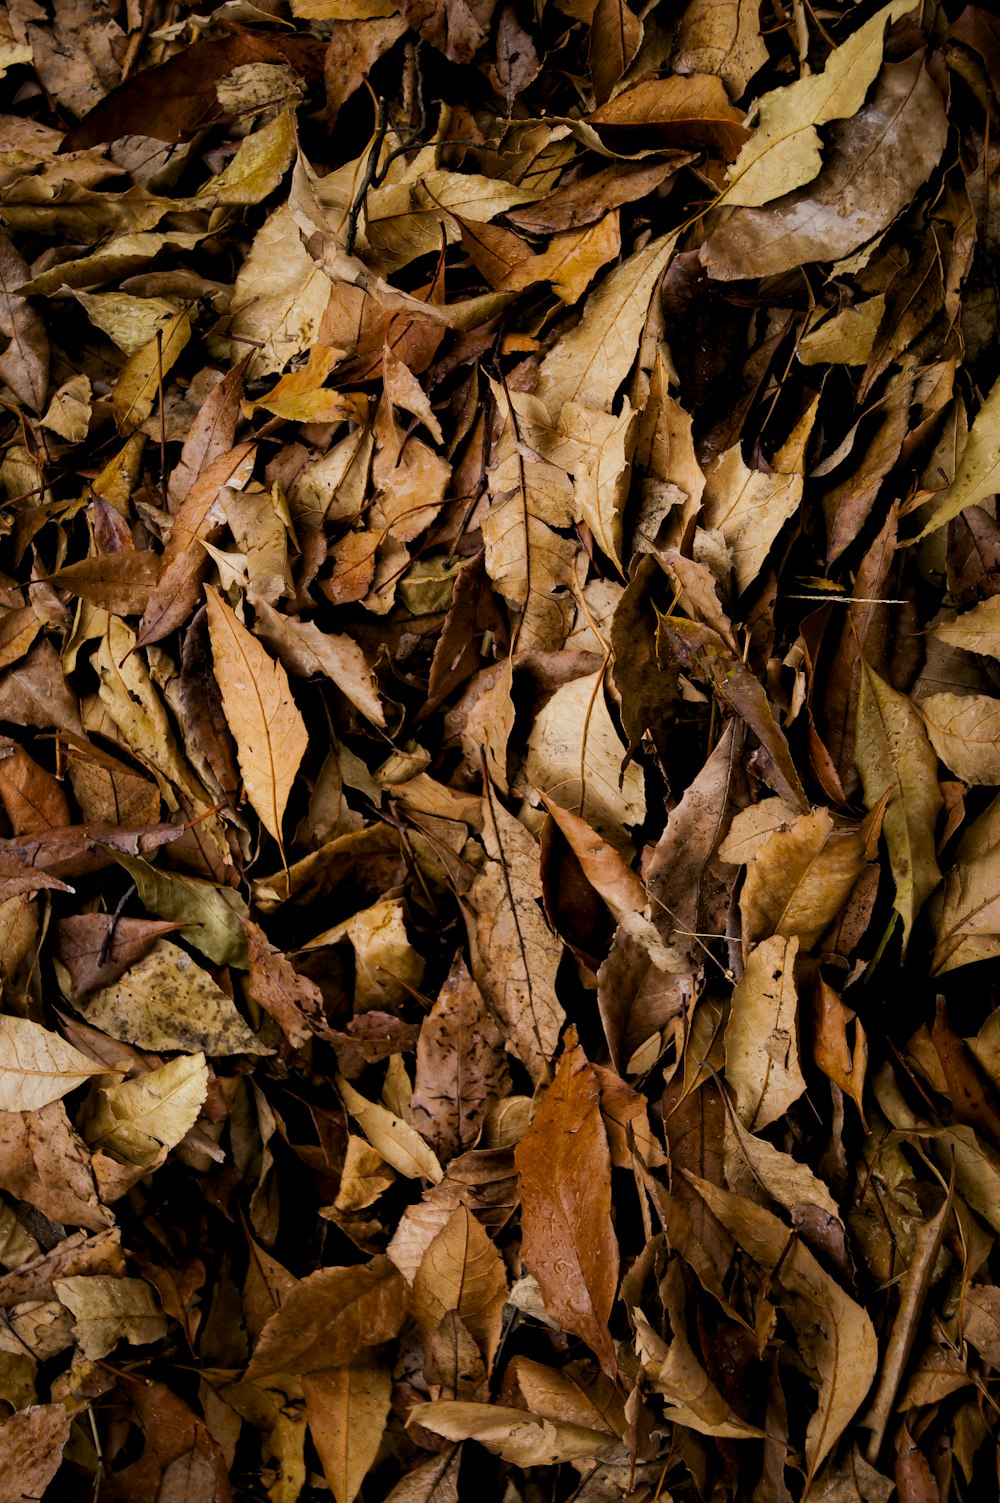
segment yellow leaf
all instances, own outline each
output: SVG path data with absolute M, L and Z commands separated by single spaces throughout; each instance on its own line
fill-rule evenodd
M 181 1055 L 159 1068 L 116 1086 L 101 1088 L 86 1113 L 80 1129 L 91 1148 L 100 1148 L 122 1162 L 150 1166 L 161 1158 L 163 1151 L 175 1147 L 195 1123 L 208 1091 L 208 1071 L 204 1053 Z
M 112 405 L 118 429 L 123 433 L 136 429 L 149 417 L 161 386 L 161 381 L 174 365 L 190 339 L 192 331 L 190 317 L 186 311 L 175 314 L 162 328 L 159 336 L 152 338 L 125 362 L 114 387 Z
M 946 692 L 931 695 L 921 701 L 919 709 L 935 753 L 956 776 L 971 784 L 1000 784 L 1000 699 L 978 694 L 961 695 Z

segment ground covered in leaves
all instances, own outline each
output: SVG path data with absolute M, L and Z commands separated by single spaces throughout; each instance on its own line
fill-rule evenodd
M 0 1501 L 368 1503 L 655 1503 L 936 1503 L 996 1497 L 1000 1297 L 1000 524 L 1000 162 L 996 150 L 1000 23 L 975 4 L 617 0 L 228 0 L 213 11 L 178 0 L 14 0 L 0 7 L 0 721 Z

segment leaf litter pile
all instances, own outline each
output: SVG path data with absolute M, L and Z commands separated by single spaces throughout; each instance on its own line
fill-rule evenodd
M 1000 22 L 975 4 L 712 0 L 628 8 L 619 0 L 236 0 L 200 11 L 181 0 L 14 0 L 0 8 L 0 485 L 4 555 L 0 583 L 0 1501 L 404 1503 L 656 1503 L 931 1503 L 996 1497 L 1000 1320 L 1000 523 L 1000 156 Z

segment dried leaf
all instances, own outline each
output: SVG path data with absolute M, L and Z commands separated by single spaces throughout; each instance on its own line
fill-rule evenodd
M 308 743 L 306 728 L 290 692 L 284 668 L 273 661 L 211 586 L 206 591 L 213 659 L 227 719 L 235 737 L 247 794 L 268 832 L 282 845 L 281 822 L 294 779 Z
M 474 1439 L 498 1456 L 519 1466 L 549 1465 L 599 1456 L 615 1443 L 606 1432 L 591 1430 L 567 1422 L 555 1422 L 515 1409 L 493 1404 L 439 1400 L 415 1406 L 410 1412 L 411 1421 L 432 1432 L 453 1440 Z
M 797 1000 L 793 974 L 799 941 L 775 936 L 759 943 L 748 955 L 744 972 L 733 993 L 732 1008 L 725 1032 L 727 1081 L 733 1086 L 737 1114 L 746 1127 L 757 1132 L 779 1118 L 806 1090 L 798 1055 Z
M 426 1249 L 412 1284 L 413 1313 L 426 1346 L 448 1312 L 454 1312 L 476 1342 L 485 1360 L 487 1373 L 491 1370 L 500 1339 L 508 1287 L 503 1260 L 478 1221 L 462 1206 L 454 1212 Z
M 578 1044 L 569 1047 L 527 1133 L 514 1151 L 521 1193 L 524 1261 L 541 1287 L 547 1313 L 565 1329 L 588 1343 L 611 1378 L 617 1371 L 616 1351 L 607 1326 L 617 1291 L 619 1259 L 611 1218 L 610 1154 L 600 1110 L 600 1091 L 596 1076 Z
M 392 1389 L 391 1373 L 374 1363 L 361 1358 L 348 1365 L 310 1373 L 301 1380 L 309 1429 L 326 1477 L 337 1503 L 353 1503 L 376 1456 L 386 1424 Z
M 59 1299 L 72 1313 L 74 1320 L 74 1336 L 83 1354 L 92 1360 L 104 1357 L 123 1339 L 131 1345 L 147 1345 L 166 1336 L 166 1323 L 152 1287 L 143 1280 L 101 1275 L 75 1275 L 55 1281 L 55 1290 Z
M 82 1053 L 57 1034 L 25 1018 L 2 1016 L 0 1024 L 0 1112 L 36 1112 L 61 1098 L 96 1075 L 105 1074 L 105 1067 Z
M 731 205 L 760 206 L 816 178 L 822 166 L 821 143 L 817 127 L 857 115 L 882 63 L 885 28 L 913 7 L 908 0 L 892 0 L 831 53 L 821 74 L 806 74 L 793 83 L 772 90 L 757 101 L 756 128 L 731 170 L 725 201 Z
M 896 886 L 896 908 L 903 920 L 903 945 L 907 943 L 915 917 L 941 880 L 935 849 L 935 828 L 942 801 L 936 778 L 936 758 L 926 738 L 919 713 L 904 695 L 898 693 L 862 660 L 856 735 L 856 762 L 862 779 L 867 807 L 872 811 L 889 791 L 883 824 Z
M 377 1257 L 365 1266 L 322 1268 L 301 1281 L 286 1298 L 279 1311 L 266 1323 L 254 1352 L 248 1376 L 251 1381 L 277 1372 L 303 1376 L 350 1364 L 364 1351 L 391 1339 L 399 1331 L 406 1314 L 408 1295 L 406 1283 L 387 1258 Z

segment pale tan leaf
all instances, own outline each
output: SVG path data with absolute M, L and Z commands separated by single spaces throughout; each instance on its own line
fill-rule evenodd
M 349 1134 L 341 1172 L 340 1184 L 333 1209 L 342 1212 L 361 1210 L 372 1204 L 395 1180 L 395 1173 L 378 1152 L 361 1136 Z
M 337 1503 L 353 1503 L 377 1454 L 386 1423 L 392 1391 L 392 1376 L 387 1367 L 359 1358 L 349 1365 L 309 1373 L 302 1380 L 308 1426 L 326 1477 Z
M 768 60 L 767 48 L 761 36 L 759 8 L 755 0 L 690 0 L 682 18 L 677 48 L 672 57 L 672 69 L 681 74 L 713 73 L 722 77 L 732 98 L 739 99 L 750 80 Z
M 0 355 L 0 378 L 20 402 L 39 415 L 44 409 L 48 386 L 49 360 L 49 343 L 44 322 L 37 311 L 19 290 L 29 279 L 29 269 L 5 231 L 0 230 L 0 334 L 6 339 L 6 347 Z M 4 44 L 0 33 L 0 50 Z
M 384 1160 L 408 1179 L 426 1178 L 436 1185 L 443 1178 L 443 1171 L 437 1157 L 415 1130 L 384 1107 L 365 1098 L 338 1075 L 337 1086 L 348 1112 L 357 1122 L 374 1148 L 380 1153 Z
M 225 1055 L 262 1052 L 261 1046 L 228 997 L 186 951 L 163 938 L 115 982 L 94 992 L 80 1008 L 88 1023 L 124 1043 L 144 1049 L 181 1050 L 188 1054 Z
M 966 964 L 1000 955 L 1000 799 L 996 799 L 964 833 L 942 888 L 931 900 L 928 910 L 935 938 L 932 973 L 940 974 Z
M 285 670 L 270 657 L 215 590 L 208 586 L 206 596 L 215 673 L 222 696 L 224 711 L 237 744 L 239 761 L 248 796 L 266 829 L 282 845 L 281 823 L 290 791 L 309 740 L 305 725 L 291 695 Z
M 55 1033 L 30 1020 L 9 1015 L 0 1017 L 0 1112 L 34 1112 L 58 1100 L 96 1075 L 106 1073 L 107 1067 L 84 1054 Z
M 848 1296 L 793 1233 L 773 1213 L 682 1170 L 706 1202 L 712 1212 L 751 1257 L 776 1276 L 788 1296 L 784 1303 L 799 1339 L 801 1357 L 818 1376 L 818 1405 L 807 1426 L 805 1451 L 808 1488 L 816 1472 L 864 1401 L 878 1367 L 878 1344 L 872 1324 L 865 1310 Z
M 652 292 L 673 251 L 677 235 L 669 235 L 653 241 L 614 269 L 588 299 L 581 319 L 562 337 L 542 362 L 535 394 L 545 405 L 552 419 L 557 422 L 565 402 L 574 402 L 589 408 L 610 412 L 617 391 L 635 362 Z
M 64 1449 L 70 1437 L 70 1417 L 62 1402 L 28 1406 L 6 1417 L 0 1424 L 0 1454 L 3 1458 L 3 1467 L 0 1473 L 0 1503 L 22 1503 L 41 1498 L 61 1466 Z
M 796 994 L 793 971 L 799 940 L 775 935 L 756 946 L 748 955 L 744 972 L 732 995 L 732 1007 L 725 1034 L 727 1080 L 734 1090 L 737 1113 L 746 1127 L 758 1131 L 778 1119 L 807 1088 L 799 1062 Z
M 487 474 L 491 502 L 482 524 L 487 572 L 505 599 L 521 612 L 516 639 L 522 649 L 558 650 L 563 644 L 575 611 L 570 591 L 574 580 L 577 548 L 554 529 L 568 527 L 573 520 L 575 503 L 571 482 L 563 469 L 526 447 L 522 434 L 526 404 L 497 384 L 491 383 L 500 422 Z
M 970 784 L 1000 784 L 1000 700 L 980 694 L 961 695 L 947 692 L 929 695 L 920 702 L 919 710 L 935 753 L 955 775 Z
M 705 470 L 704 526 L 721 531 L 731 557 L 738 590 L 743 591 L 756 579 L 781 528 L 795 514 L 802 500 L 805 452 L 818 407 L 818 397 L 812 400 L 782 447 L 776 453 L 767 471 L 749 469 L 743 461 L 740 444 L 733 445 Z
M 103 1275 L 76 1275 L 55 1281 L 55 1290 L 60 1302 L 70 1310 L 74 1318 L 74 1336 L 84 1356 L 92 1360 L 103 1358 L 124 1338 L 131 1345 L 144 1345 L 163 1339 L 167 1333 L 167 1325 L 153 1288 L 143 1280 Z
M 120 432 L 127 435 L 142 425 L 149 416 L 162 388 L 162 380 L 173 367 L 191 338 L 192 330 L 189 313 L 183 311 L 173 315 L 163 327 L 158 337 L 153 338 L 127 359 L 116 381 L 112 398 L 113 411 Z
M 867 808 L 874 809 L 889 791 L 883 823 L 896 890 L 896 909 L 902 918 L 904 950 L 915 918 L 941 879 L 935 848 L 936 823 L 943 802 L 937 780 L 937 764 L 919 713 L 907 696 L 897 692 L 862 659 L 856 727 L 855 763 L 861 776 Z
M 477 955 L 473 970 L 484 997 L 535 1083 L 546 1080 L 565 1016 L 555 990 L 555 980 L 563 950 L 562 943 L 548 927 L 537 902 L 541 889 L 538 847 L 526 830 L 491 794 L 484 801 L 484 842 L 489 860 L 470 891 L 470 903 L 476 914 Z
M 766 1139 L 746 1130 L 739 1119 L 728 1119 L 725 1165 L 726 1180 L 729 1188 L 751 1199 L 759 1198 L 743 1187 L 748 1178 L 757 1183 L 775 1203 L 785 1208 L 796 1222 L 796 1213 L 806 1209 L 812 1211 L 817 1210 L 841 1226 L 841 1213 L 826 1184 L 805 1164 L 794 1159 L 791 1154 L 780 1150 Z
M 602 671 L 565 683 L 553 694 L 536 717 L 530 736 L 526 772 L 530 783 L 564 807 L 575 812 L 615 846 L 627 844 L 623 828 L 641 824 L 646 815 L 645 784 L 641 767 L 634 760 L 622 771 L 627 750 L 611 718 L 606 699 Z
M 886 301 L 885 295 L 881 293 L 841 311 L 804 335 L 799 342 L 797 353 L 802 364 L 809 366 L 821 364 L 867 365 L 884 312 Z
M 1000 486 L 1000 379 L 993 386 L 974 419 L 952 480 L 946 487 L 935 494 L 930 505 L 930 513 L 921 533 L 921 538 L 938 529 L 969 506 L 976 505 L 995 494 Z
M 163 1152 L 177 1145 L 197 1120 L 208 1090 L 208 1071 L 204 1054 L 180 1055 L 163 1066 L 119 1085 L 99 1088 L 79 1127 L 91 1148 L 99 1148 L 125 1163 L 152 1165 L 161 1159 Z
M 749 206 L 764 204 L 810 181 L 821 171 L 821 141 L 817 127 L 857 114 L 882 63 L 884 35 L 887 25 L 914 8 L 912 0 L 892 0 L 831 53 L 821 74 L 805 74 L 794 82 L 769 91 L 756 102 L 756 128 L 731 169 L 724 203 Z
M 354 1000 L 356 1011 L 363 1012 L 378 1008 L 389 1009 L 405 1001 L 423 983 L 424 961 L 410 941 L 407 933 L 402 902 L 397 899 L 387 899 L 373 905 L 312 939 L 304 949 L 311 950 L 349 940 L 355 952 Z
M 519 1466 L 546 1466 L 598 1456 L 616 1443 L 605 1431 L 595 1431 L 565 1422 L 555 1422 L 515 1409 L 500 1405 L 457 1401 L 439 1400 L 414 1406 L 409 1419 L 424 1428 L 452 1440 L 473 1439 L 506 1461 Z
M 799 938 L 805 950 L 812 947 L 842 908 L 865 864 L 864 841 L 857 827 L 838 824 L 827 809 L 817 809 L 806 815 L 797 816 L 788 827 L 775 829 L 751 857 L 740 898 L 744 947 L 773 935 Z
M 1000 658 L 1000 596 L 993 595 L 981 601 L 972 608 L 931 628 L 930 635 L 954 647 L 971 652 Z
M 331 284 L 303 247 L 292 210 L 285 204 L 274 211 L 259 230 L 237 276 L 233 296 L 233 336 L 254 350 L 247 374 L 254 379 L 282 370 L 292 358 L 317 344 L 322 318 L 330 298 Z

